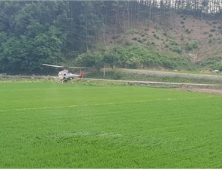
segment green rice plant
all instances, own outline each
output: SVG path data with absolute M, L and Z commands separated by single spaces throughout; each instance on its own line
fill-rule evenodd
M 80 81 L 80 83 L 69 83 L 65 84 L 45 82 L 20 82 L 16 83 L 4 82 L 0 82 L 0 90 L 1 98 L 0 113 L 1 119 L 0 126 L 1 130 L 0 133 L 1 137 L 0 144 L 1 149 L 0 156 L 0 167 L 3 168 L 221 168 L 221 145 L 222 141 L 221 136 L 221 108 L 222 96 L 216 95 L 202 94 L 163 89 L 144 87 L 96 84 L 85 81 Z

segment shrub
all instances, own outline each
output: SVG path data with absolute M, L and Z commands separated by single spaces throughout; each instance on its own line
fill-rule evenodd
M 166 36 L 167 36 L 167 32 L 164 32 L 163 35 Z
M 185 32 L 189 34 L 190 32 L 191 34 L 191 30 L 187 29 L 185 29 Z
M 185 48 L 185 50 L 189 51 L 193 49 L 198 48 L 197 42 L 196 41 L 192 41 L 194 42 L 186 43 Z
M 205 60 L 201 63 L 201 66 L 209 69 L 214 69 L 222 71 L 222 65 L 221 60 L 222 62 L 222 57 L 220 56 L 215 56 L 217 57 L 209 58 Z
M 143 32 L 144 33 L 141 33 L 142 38 L 143 37 L 147 34 Z
M 140 38 L 139 38 L 136 40 L 140 43 L 142 43 L 144 41 Z
M 175 40 L 169 39 L 171 45 L 178 45 L 178 44 Z
M 118 80 L 122 78 L 122 73 L 118 72 L 114 72 L 113 77 L 115 80 Z
M 116 35 L 111 38 L 113 39 L 117 39 L 121 36 L 120 35 Z
M 83 54 L 82 54 L 78 56 L 75 60 L 75 61 L 79 66 L 92 67 L 96 67 L 97 71 L 101 70 L 99 69 L 102 68 L 103 64 L 103 62 L 104 58 L 100 52 L 88 52 Z
M 153 34 L 153 35 L 156 39 L 160 39 L 158 34 L 156 33 Z
M 132 43 L 128 40 L 126 40 L 125 45 L 130 46 L 128 45 L 132 45 Z
M 139 34 L 139 31 L 138 30 L 134 30 L 135 35 L 136 34 Z
M 127 67 L 132 68 L 138 68 L 140 66 L 140 62 L 139 58 L 133 57 L 132 57 L 128 59 L 126 63 Z
M 146 38 L 142 38 L 142 41 L 145 42 L 146 40 Z
M 177 53 L 180 54 L 182 53 L 182 49 L 179 47 L 177 46 L 172 49 L 172 50 Z
M 154 28 L 157 30 L 161 29 L 159 28 L 161 27 L 157 24 L 155 24 Z
M 134 35 L 134 30 L 132 29 L 128 30 L 127 29 L 126 34 L 130 35 L 128 34 Z
M 184 39 L 183 35 L 182 34 L 180 39 L 181 39 L 182 42 Z

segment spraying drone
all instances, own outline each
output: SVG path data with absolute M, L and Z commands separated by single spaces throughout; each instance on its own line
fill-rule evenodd
M 83 78 L 83 72 L 80 72 L 80 74 L 75 74 L 68 71 L 70 70 L 66 69 L 64 69 L 58 73 L 58 76 L 61 81 L 64 82 L 71 80 L 75 78 Z M 54 65 L 46 64 L 42 64 L 42 65 L 50 67 L 60 68 L 64 68 L 64 66 Z M 80 69 L 80 70 L 87 67 L 69 67 L 67 68 L 71 68 Z

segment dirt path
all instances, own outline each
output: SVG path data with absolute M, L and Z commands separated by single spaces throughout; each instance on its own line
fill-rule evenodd
M 174 72 L 176 73 L 170 72 L 156 71 L 146 70 L 130 69 L 116 69 L 116 71 L 127 73 L 141 74 L 146 75 L 154 76 L 167 77 L 177 77 L 188 78 L 199 79 L 216 80 L 221 80 L 222 82 L 222 76 L 219 74 L 212 75 L 200 74 L 196 74 L 182 73 Z M 105 70 L 110 71 L 112 70 L 109 68 Z
M 207 89 L 195 88 L 185 89 L 187 88 L 182 88 L 178 90 L 186 91 L 195 92 L 204 93 L 213 94 L 217 94 L 222 95 L 222 90 L 216 89 Z
M 90 81 L 96 81 L 111 82 L 128 83 L 128 84 L 139 85 L 153 86 L 164 87 L 175 88 L 179 90 L 193 92 L 205 93 L 212 94 L 217 94 L 222 95 L 222 85 L 214 84 L 203 84 L 185 83 L 178 83 L 162 82 L 144 81 L 137 81 L 119 80 L 99 79 L 93 79 L 87 78 L 83 80 Z

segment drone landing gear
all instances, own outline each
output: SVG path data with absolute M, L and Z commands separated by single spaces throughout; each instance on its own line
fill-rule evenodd
M 63 78 L 62 83 L 67 82 L 67 79 L 64 79 Z
M 74 79 L 72 78 L 67 78 L 69 79 L 64 79 L 63 78 L 62 83 L 67 82 L 70 80 Z

